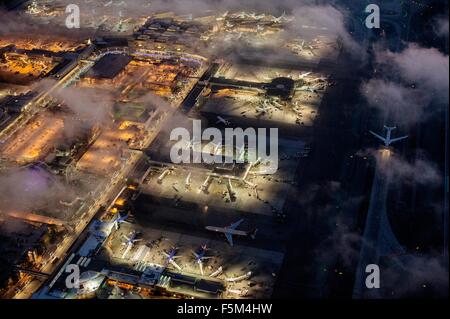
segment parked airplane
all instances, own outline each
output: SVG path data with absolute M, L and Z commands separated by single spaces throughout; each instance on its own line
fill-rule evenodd
M 242 219 L 226 227 L 206 226 L 205 228 L 210 231 L 224 233 L 225 236 L 231 247 L 232 245 L 233 247 L 233 240 L 232 236 L 234 235 L 239 236 L 249 236 L 253 239 L 254 239 L 256 235 L 257 229 L 256 229 L 249 231 L 236 230 L 237 227 L 242 223 L 244 219 Z
M 129 235 L 130 237 L 123 235 L 123 236 L 126 240 L 126 242 L 122 243 L 122 245 L 131 246 L 133 246 L 135 242 L 141 241 L 143 239 L 137 239 L 137 233 L 136 231 L 132 231 Z
M 168 263 L 172 264 L 173 266 L 179 270 L 181 270 L 181 268 L 175 261 L 175 259 L 180 257 L 182 256 L 177 256 L 176 254 L 178 250 L 178 248 L 177 247 L 173 247 L 167 252 L 163 251 L 163 254 L 167 257 L 166 262 L 166 267 Z
M 231 124 L 231 122 L 227 120 L 220 116 L 217 116 L 217 120 L 218 119 L 216 123 L 216 124 L 221 123 L 222 123 L 227 126 Z
M 238 18 L 243 19 L 248 17 L 248 14 L 246 12 L 242 11 L 243 12 L 233 14 L 232 17 L 234 18 Z
M 248 17 L 256 20 L 260 20 L 264 18 L 265 16 L 265 14 L 258 15 L 254 12 L 253 12 L 249 14 Z
M 272 22 L 277 23 L 281 23 L 283 21 L 289 22 L 293 20 L 293 18 L 290 18 L 286 17 L 286 15 L 284 11 L 283 14 L 281 16 L 277 17 L 274 16 L 272 19 Z
M 191 174 L 193 173 L 189 172 L 185 180 L 185 188 L 188 189 L 191 187 Z
M 197 252 L 192 251 L 192 252 L 195 257 L 195 264 L 196 262 L 199 266 L 201 274 L 204 275 L 203 268 L 203 261 L 209 259 L 214 258 L 212 257 L 207 257 L 205 256 L 206 252 L 208 249 L 206 245 L 207 244 L 203 244 Z
M 303 79 L 312 73 L 313 72 L 306 72 L 304 73 L 303 73 L 299 75 L 299 79 Z
M 309 92 L 313 93 L 317 93 L 317 90 L 315 88 L 308 86 L 303 86 L 299 88 L 296 90 Z
M 127 214 L 123 216 L 119 213 L 118 214 L 116 218 L 113 222 L 116 229 L 116 230 L 120 228 L 120 224 L 125 223 L 129 223 L 127 224 L 131 223 L 127 221 L 128 217 L 130 217 L 130 213 Z
M 233 24 L 228 21 L 226 23 L 226 27 L 229 28 L 233 28 L 234 26 L 234 24 Z
M 122 236 L 126 239 L 126 242 L 123 242 L 122 245 L 126 246 L 126 248 L 122 256 L 122 258 L 126 258 L 125 257 L 132 248 L 135 242 L 141 241 L 143 239 L 137 239 L 137 233 L 136 231 L 132 231 L 130 234 L 130 238 L 125 235 Z
M 382 141 L 383 141 L 385 146 L 387 147 L 391 144 L 393 143 L 407 138 L 409 136 L 404 136 L 396 138 L 391 138 L 391 132 L 397 128 L 395 127 L 389 127 L 385 125 L 384 127 L 386 130 L 386 137 L 383 137 L 377 134 L 372 131 L 369 131 L 370 133 Z

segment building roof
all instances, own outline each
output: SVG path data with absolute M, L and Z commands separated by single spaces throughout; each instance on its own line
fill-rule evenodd
M 122 54 L 109 54 L 104 56 L 99 60 L 95 64 L 86 74 L 87 77 L 95 78 L 112 79 L 122 71 L 128 64 L 132 59 L 130 56 Z

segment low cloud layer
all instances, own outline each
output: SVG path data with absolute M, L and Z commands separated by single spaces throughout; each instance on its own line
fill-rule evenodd
M 444 54 L 433 48 L 423 48 L 411 43 L 403 52 L 379 52 L 376 56 L 378 76 L 366 81 L 361 87 L 362 94 L 366 99 L 369 105 L 381 111 L 390 125 L 400 124 L 408 126 L 425 121 L 430 117 L 441 111 L 448 102 L 449 96 L 448 90 L 449 82 L 448 76 L 449 68 L 449 56 Z
M 52 174 L 40 167 L 32 167 L 28 166 L 23 168 L 12 168 L 0 173 L 0 212 L 6 213 L 15 211 L 28 213 L 37 210 L 44 210 L 51 211 L 58 206 L 59 200 L 67 200 L 73 197 L 73 192 L 61 179 L 61 177 Z

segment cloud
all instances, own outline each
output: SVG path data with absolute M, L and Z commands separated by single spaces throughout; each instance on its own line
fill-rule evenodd
M 429 159 L 422 150 L 417 150 L 414 160 L 410 162 L 400 157 L 391 151 L 388 159 L 383 155 L 383 151 L 369 148 L 359 152 L 358 155 L 363 156 L 370 155 L 374 157 L 378 164 L 377 169 L 386 176 L 395 182 L 416 183 L 433 187 L 440 185 L 442 182 L 442 175 L 437 165 Z
M 11 168 L 0 173 L 0 211 L 3 212 L 17 211 L 22 212 L 28 212 L 41 209 L 50 211 L 58 206 L 59 200 L 67 200 L 73 196 L 73 192 L 70 187 L 66 186 L 61 179 L 61 177 L 53 175 L 41 167 L 34 166 L 34 167 L 29 166 L 21 168 Z
M 304 6 L 293 7 L 292 14 L 295 18 L 292 29 L 300 35 L 306 36 L 310 33 L 317 33 L 317 30 L 306 28 L 306 29 L 302 26 L 313 26 L 326 29 L 325 33 L 330 35 L 336 38 L 340 38 L 345 48 L 350 52 L 355 54 L 364 55 L 364 51 L 361 45 L 355 41 L 345 27 L 345 21 L 348 15 L 348 12 L 341 8 L 329 5 L 313 6 L 308 5 Z
M 449 35 L 449 21 L 448 17 L 440 17 L 435 19 L 434 27 L 434 31 L 438 36 L 443 37 L 448 37 Z
M 375 108 L 381 111 L 383 117 L 389 119 L 387 124 L 404 125 L 408 126 L 424 119 L 425 114 L 425 110 L 431 100 L 429 96 L 423 95 L 421 91 L 403 85 L 395 82 L 383 79 L 371 79 L 368 81 L 363 83 L 361 87 L 361 92 L 370 106 Z
M 425 121 L 436 114 L 442 111 L 444 106 L 448 105 L 449 93 L 449 80 L 448 76 L 449 68 L 449 56 L 443 54 L 434 48 L 422 48 L 415 44 L 409 44 L 402 52 L 381 51 L 376 54 L 377 70 L 377 76 L 363 83 L 361 87 L 361 92 L 370 106 L 380 110 L 390 124 L 397 124 L 409 126 Z
M 448 75 L 449 71 L 449 56 L 442 53 L 435 48 L 422 48 L 415 44 L 409 44 L 406 49 L 398 53 L 389 52 L 381 53 L 377 56 L 378 63 L 389 64 L 394 67 L 394 72 L 397 71 L 401 78 L 406 81 L 415 83 L 418 88 L 426 90 L 427 95 L 440 98 L 443 101 L 447 101 L 449 97 L 449 79 Z
M 449 282 L 448 271 L 442 258 L 432 256 L 408 255 L 400 259 L 399 268 L 392 265 L 381 270 L 382 275 L 381 279 L 381 283 L 386 282 L 394 293 L 394 297 L 421 295 L 428 292 L 432 292 L 433 296 L 437 295 L 441 297 L 448 296 L 448 286 Z
M 66 126 L 74 128 L 92 127 L 92 125 L 106 123 L 110 122 L 112 109 L 114 102 L 114 98 L 113 94 L 107 91 L 93 88 L 83 88 L 72 86 L 68 87 L 60 87 L 51 92 L 50 96 L 56 99 L 67 107 L 73 114 L 66 117 Z M 57 83 L 56 80 L 44 79 L 36 84 L 34 89 L 38 92 L 47 91 Z

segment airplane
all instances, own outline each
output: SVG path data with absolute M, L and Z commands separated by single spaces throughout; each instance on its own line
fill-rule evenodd
M 113 222 L 116 229 L 116 230 L 120 228 L 120 224 L 123 223 L 128 223 L 129 225 L 129 222 L 125 220 L 130 216 L 130 213 L 126 214 L 125 216 L 121 216 L 120 213 L 117 216 L 117 217 Z
M 260 20 L 264 18 L 265 16 L 265 14 L 258 15 L 254 12 L 253 12 L 249 14 L 248 17 L 256 20 Z
M 324 81 L 328 80 L 328 78 L 324 76 L 322 77 L 318 77 L 311 80 L 311 81 L 316 82 L 316 81 L 320 82 L 324 82 Z
M 314 88 L 306 86 L 303 86 L 301 87 L 297 90 L 304 91 L 313 93 L 317 93 L 317 90 Z
M 227 126 L 231 124 L 231 122 L 227 120 L 220 116 L 217 116 L 218 122 L 217 120 L 216 124 L 221 123 L 222 123 Z
M 232 237 L 233 235 L 242 236 L 249 236 L 253 239 L 254 239 L 256 235 L 257 229 L 256 229 L 249 231 L 236 230 L 237 227 L 242 223 L 244 219 L 242 219 L 238 221 L 230 225 L 231 226 L 224 227 L 206 226 L 205 229 L 211 231 L 224 233 L 226 238 L 230 245 L 231 246 L 233 246 L 233 241 Z
M 260 32 L 264 31 L 264 27 L 258 24 L 257 27 L 257 31 Z
M 191 184 L 191 173 L 190 171 L 186 178 L 185 183 L 185 188 L 188 189 L 190 188 Z
M 303 79 L 312 73 L 313 72 L 306 72 L 304 73 L 303 73 L 299 75 L 299 79 Z
M 168 263 L 172 264 L 174 267 L 181 271 L 181 267 L 175 262 L 175 259 L 180 257 L 182 256 L 177 256 L 176 254 L 178 250 L 178 248 L 177 247 L 173 247 L 167 252 L 163 251 L 163 253 L 167 258 L 166 263 L 166 267 Z
M 207 257 L 205 256 L 206 252 L 208 249 L 206 245 L 207 244 L 203 244 L 197 252 L 192 251 L 192 252 L 195 257 L 195 264 L 196 262 L 199 266 L 201 274 L 204 275 L 203 268 L 203 260 L 205 260 L 213 258 L 214 257 Z
M 141 239 L 137 239 L 137 233 L 136 231 L 132 231 L 130 234 L 130 237 L 128 237 L 125 235 L 122 236 L 126 239 L 126 242 L 123 242 L 122 245 L 126 245 L 128 247 L 132 246 L 136 242 L 143 240 Z
M 270 106 L 266 103 L 264 103 L 260 106 L 256 106 L 255 109 L 258 113 L 262 115 L 268 113 L 269 111 Z
M 384 127 L 386 130 L 386 137 L 383 137 L 377 134 L 372 131 L 369 131 L 370 133 L 382 141 L 383 141 L 385 146 L 387 147 L 391 144 L 398 141 L 405 139 L 409 136 L 408 135 L 396 138 L 391 138 L 391 132 L 397 128 L 395 127 L 389 127 L 385 125 Z
M 126 242 L 123 242 L 122 245 L 125 246 L 126 246 L 126 248 L 122 256 L 123 259 L 132 248 L 135 242 L 141 241 L 143 239 L 137 239 L 137 233 L 136 231 L 132 231 L 130 234 L 130 238 L 125 235 L 122 236 L 126 239 Z
M 234 26 L 234 24 L 233 24 L 228 21 L 226 23 L 226 27 L 229 28 L 233 28 Z
M 213 154 L 216 154 L 214 155 L 218 154 L 218 150 L 222 148 L 222 142 L 220 142 L 216 144 L 212 142 L 210 143 L 214 146 L 213 150 Z
M 284 11 L 283 14 L 281 16 L 277 17 L 273 16 L 272 21 L 275 23 L 281 23 L 282 20 L 289 21 L 293 20 L 292 19 L 286 18 L 286 15 Z
M 195 139 L 191 139 L 187 144 L 187 148 L 194 150 L 194 147 L 195 145 L 201 143 L 198 141 L 193 140 Z
M 232 16 L 236 18 L 240 18 L 243 19 L 248 17 L 248 14 L 246 12 L 242 11 L 243 12 L 233 14 Z
M 242 158 L 245 154 L 245 144 L 242 145 L 242 146 L 237 149 L 237 154 L 236 152 L 237 158 L 237 159 L 241 160 Z

